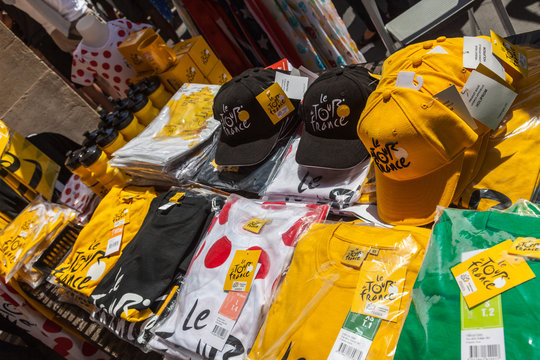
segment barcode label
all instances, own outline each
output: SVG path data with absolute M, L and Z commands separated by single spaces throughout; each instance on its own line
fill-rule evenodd
M 281 109 L 276 112 L 276 115 L 280 120 L 290 112 L 287 106 L 285 104 Z
M 212 334 L 216 335 L 217 337 L 224 340 L 228 332 L 228 330 L 224 328 L 217 325 L 215 325 L 213 331 L 212 329 Z
M 500 354 L 500 344 L 492 344 L 490 345 L 469 345 L 469 360 L 497 360 L 501 359 Z
M 363 357 L 363 352 L 360 350 L 356 348 L 343 343 L 340 343 L 337 351 L 338 353 L 343 355 L 347 358 L 353 360 L 359 360 Z
M 212 325 L 213 326 L 209 326 L 207 332 L 202 337 L 205 342 L 209 345 L 215 348 L 219 351 L 222 351 L 229 336 L 233 328 L 236 321 L 228 318 L 218 313 Z
M 343 328 L 342 328 L 339 333 L 337 338 L 327 359 L 328 360 L 365 360 L 371 345 L 372 341 L 360 335 Z

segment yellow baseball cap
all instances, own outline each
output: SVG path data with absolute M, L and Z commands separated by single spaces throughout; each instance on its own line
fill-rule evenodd
M 405 88 L 392 87 L 388 85 L 382 88 L 378 87 L 370 96 L 358 124 L 358 134 L 374 161 L 375 165 L 378 213 L 382 220 L 390 224 L 423 225 L 433 221 L 437 205 L 448 206 L 452 200 L 461 174 L 466 149 L 472 147 L 478 139 L 478 134 L 463 120 L 452 111 L 424 91 Z

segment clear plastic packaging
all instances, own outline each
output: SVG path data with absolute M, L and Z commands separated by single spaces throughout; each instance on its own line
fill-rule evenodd
M 0 254 L 1 258 L 0 267 L 0 273 L 7 282 L 21 270 L 26 274 L 21 275 L 21 279 L 28 282 L 33 287 L 37 286 L 43 276 L 39 271 L 32 268 L 33 264 L 54 238 L 63 228 L 69 222 L 76 218 L 77 212 L 65 206 L 51 203 L 49 203 L 39 196 L 27 206 L 5 229 L 0 232 Z
M 276 144 L 270 156 L 263 163 L 253 166 L 229 167 L 222 167 L 217 165 L 214 160 L 217 146 L 216 142 L 213 143 L 211 149 L 207 149 L 202 155 L 204 160 L 202 165 L 198 167 L 197 173 L 192 181 L 207 186 L 231 193 L 234 192 L 253 196 L 259 194 L 265 190 L 279 167 L 286 151 L 289 138 L 285 136 Z M 177 178 L 184 176 L 185 172 L 178 172 Z
M 184 84 L 169 101 L 150 125 L 136 137 L 123 147 L 115 152 L 109 164 L 115 167 L 123 168 L 126 172 L 143 177 L 149 176 L 153 179 L 163 175 L 164 169 L 169 168 L 172 164 L 184 159 L 195 151 L 207 140 L 211 138 L 213 133 L 220 127 L 220 123 L 212 117 L 206 119 L 198 118 L 194 122 L 192 117 L 187 120 L 185 111 L 178 113 L 178 104 L 182 104 L 185 97 L 193 97 L 198 93 L 207 97 L 215 95 L 219 89 L 218 85 Z M 171 112 L 175 115 L 171 119 Z M 183 130 L 188 131 L 184 134 Z
M 248 357 L 252 360 L 267 359 L 392 359 L 402 325 L 407 313 L 411 291 L 421 264 L 429 237 L 429 230 L 420 228 L 397 226 L 392 229 L 379 228 L 360 223 L 317 224 L 299 241 L 293 260 Z
M 460 207 L 481 210 L 493 209 L 504 210 L 521 198 L 536 202 L 540 200 L 540 137 L 540 49 L 526 48 L 521 48 L 527 57 L 528 67 L 528 76 L 514 81 L 513 85 L 516 89 L 518 95 L 497 129 L 492 132 L 489 136 L 485 158 L 477 176 L 464 191 L 459 202 Z
M 264 203 L 260 204 L 233 194 L 229 198 L 219 215 L 214 218 L 193 259 L 178 297 L 178 302 L 169 316 L 155 330 L 156 335 L 149 344 L 155 350 L 164 352 L 168 358 L 193 358 L 210 357 L 216 359 L 243 359 L 251 347 L 280 280 L 290 261 L 296 242 L 301 235 L 312 223 L 324 220 L 328 211 L 328 206 L 286 204 L 282 203 Z M 223 286 L 234 257 L 241 250 L 260 250 L 260 254 L 249 294 L 244 300 L 243 306 L 228 336 L 218 331 L 224 342 L 222 349 L 214 348 L 208 344 L 213 329 L 217 329 L 214 324 L 220 317 L 220 309 L 226 300 L 234 296 L 234 292 L 224 291 Z M 259 225 L 249 229 L 254 223 Z
M 456 281 L 450 270 L 468 257 L 507 240 L 514 240 L 519 237 L 540 238 L 540 218 L 496 211 L 479 211 L 438 208 L 438 213 L 424 261 L 412 294 L 412 304 L 407 318 L 405 322 L 395 356 L 395 360 L 422 359 L 456 360 L 483 359 L 536 359 L 540 351 L 538 340 L 538 327 L 535 319 L 540 310 L 540 304 L 537 300 L 540 279 L 537 277 L 504 292 L 471 309 L 466 305 Z M 540 261 L 526 261 L 534 273 L 540 273 Z
M 369 158 L 351 169 L 337 170 L 305 167 L 297 164 L 295 158 L 300 138 L 295 136 L 291 141 L 286 154 L 278 170 L 263 194 L 271 201 L 299 201 L 307 203 L 330 203 L 333 209 L 342 209 L 357 201 L 360 197 L 360 189 L 366 178 L 369 168 Z

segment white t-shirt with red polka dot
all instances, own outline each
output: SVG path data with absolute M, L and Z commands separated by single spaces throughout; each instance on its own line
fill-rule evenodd
M 284 271 L 289 264 L 298 238 L 311 223 L 324 220 L 328 211 L 328 206 L 269 203 L 260 204 L 233 194 L 229 198 L 219 215 L 214 219 L 207 234 L 199 246 L 190 266 L 176 305 L 169 318 L 155 330 L 156 337 L 151 340 L 150 346 L 159 351 L 167 353 L 165 357 L 220 360 L 227 358 L 236 360 L 245 358 L 254 341 L 280 279 Z M 206 333 L 212 331 L 217 314 L 227 295 L 223 287 L 236 250 L 262 250 L 258 262 L 258 271 L 252 283 L 249 295 L 224 348 L 218 352 L 205 343 Z M 268 220 L 258 234 L 245 230 L 244 225 L 253 218 Z
M 134 23 L 126 19 L 120 19 L 111 21 L 107 23 L 109 30 L 109 39 L 101 48 L 94 48 L 86 45 L 81 41 L 73 53 L 73 57 L 71 75 L 71 80 L 75 83 L 85 86 L 91 85 L 98 76 L 103 78 L 115 91 L 118 98 L 124 98 L 129 88 L 129 79 L 135 75 L 136 73 L 128 64 L 117 48 L 131 33 L 150 27 L 150 25 Z

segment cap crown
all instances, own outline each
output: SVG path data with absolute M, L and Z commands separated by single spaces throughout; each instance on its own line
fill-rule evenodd
M 275 71 L 271 69 L 263 69 L 257 68 L 248 70 L 223 85 L 218 92 L 214 100 L 213 108 L 214 118 L 221 122 L 222 131 L 221 136 L 221 140 L 227 144 L 233 146 L 250 142 L 257 139 L 268 137 L 278 132 L 284 119 L 279 124 L 274 125 L 262 107 L 257 101 L 256 96 L 273 84 L 275 77 Z
M 358 138 L 356 132 L 358 120 L 365 106 L 367 98 L 374 88 L 375 80 L 371 79 L 367 70 L 359 66 L 354 65 L 342 68 L 332 69 L 325 72 L 314 81 L 305 93 L 304 98 L 299 110 L 306 131 L 315 136 L 331 139 L 342 139 L 353 140 Z
M 368 105 L 362 114 L 358 127 L 358 134 L 374 161 L 379 171 L 389 178 L 402 181 L 415 179 L 426 175 L 449 163 L 453 158 L 475 142 L 478 136 L 464 121 L 438 101 L 433 100 L 430 96 L 415 90 L 403 88 L 396 88 L 392 90 L 378 90 L 373 93 L 368 100 Z

